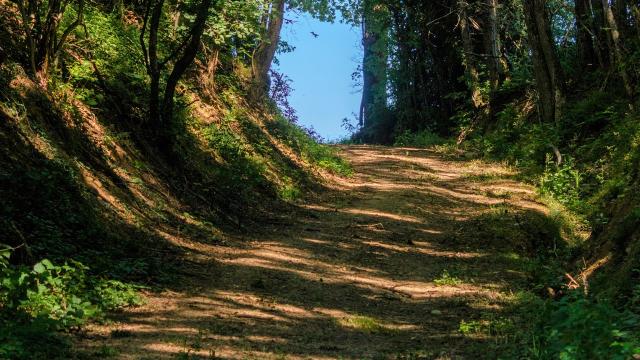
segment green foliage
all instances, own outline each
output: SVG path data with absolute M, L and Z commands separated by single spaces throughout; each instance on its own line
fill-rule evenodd
M 351 167 L 343 158 L 339 156 L 336 149 L 319 143 L 301 128 L 281 116 L 277 116 L 275 121 L 271 124 L 271 129 L 276 137 L 288 145 L 295 151 L 301 154 L 305 160 L 335 174 L 343 176 L 350 176 L 354 173 Z
M 80 46 L 91 49 L 91 56 L 80 61 L 70 61 L 69 72 L 69 84 L 78 98 L 90 106 L 106 106 L 104 90 L 100 86 L 108 85 L 111 89 L 109 96 L 117 96 L 126 104 L 144 104 L 146 100 L 146 91 L 139 91 L 146 86 L 147 80 L 146 70 L 142 64 L 138 36 L 138 27 L 126 25 L 117 13 L 108 13 L 95 6 L 89 6 L 85 11 L 85 22 L 87 33 L 82 29 L 77 30 L 78 39 L 82 39 Z M 99 75 L 106 84 L 100 84 Z
M 81 201 L 82 195 L 74 182 L 76 175 L 74 169 L 59 163 L 50 163 L 43 161 L 38 163 L 33 168 L 21 169 L 17 165 L 15 171 L 9 166 L 5 173 L 0 174 L 0 195 L 3 199 L 0 209 L 0 223 L 4 229 L 11 229 L 4 234 L 0 234 L 0 243 L 12 243 L 21 236 L 25 236 L 36 256 L 46 253 L 53 258 L 62 257 L 77 250 L 74 244 L 67 240 L 71 238 L 76 239 L 76 244 L 92 238 L 101 236 L 99 227 L 87 225 L 96 223 L 94 211 Z
M 35 264 L 31 270 L 27 271 L 23 269 L 7 270 L 2 279 L 3 287 L 3 297 L 6 301 L 3 310 L 15 311 L 31 318 L 46 318 L 52 321 L 56 328 L 64 329 L 82 325 L 86 319 L 95 316 L 99 310 L 84 296 L 87 289 L 85 267 L 79 263 L 73 262 L 59 266 L 53 265 L 50 261 L 45 259 Z
M 532 357 L 538 359 L 628 359 L 636 354 L 640 354 L 640 320 L 637 315 L 626 312 L 620 312 L 606 302 L 598 302 L 580 295 L 570 295 L 558 301 L 548 301 L 541 310 L 529 351 Z
M 572 209 L 577 209 L 581 203 L 580 198 L 581 178 L 581 174 L 575 167 L 572 159 L 567 159 L 561 166 L 556 166 L 548 155 L 546 168 L 540 180 L 540 184 L 539 188 L 542 193 L 551 195 L 564 205 Z
M 501 317 L 487 317 L 486 319 L 465 321 L 464 319 L 460 322 L 458 330 L 464 335 L 470 335 L 483 334 L 498 338 L 500 338 L 512 334 L 515 329 L 513 323 L 510 319 Z
M 45 258 L 31 267 L 10 265 L 9 260 L 11 251 L 4 246 L 0 252 L 0 326 L 6 331 L 0 332 L 0 358 L 53 358 L 65 352 L 66 345 L 63 339 L 56 335 L 56 332 L 69 330 L 84 325 L 88 320 L 102 317 L 105 311 L 141 304 L 142 299 L 133 286 L 112 280 L 97 280 L 86 273 L 89 269 L 80 263 L 71 260 L 63 265 L 56 265 Z
M 266 169 L 265 164 L 260 161 L 257 157 L 250 153 L 249 147 L 245 144 L 238 134 L 231 129 L 231 122 L 235 121 L 235 115 L 231 114 L 226 121 L 220 125 L 214 124 L 205 129 L 204 135 L 211 148 L 215 150 L 222 159 L 222 166 L 217 170 L 219 179 L 223 183 L 218 185 L 228 191 L 240 193 L 250 193 L 256 189 L 268 189 L 270 185 L 265 177 Z
M 337 155 L 336 151 L 324 145 L 317 145 L 312 148 L 309 151 L 311 158 L 315 159 L 318 166 L 335 174 L 348 177 L 352 176 L 353 170 L 349 164 L 344 159 Z
M 73 163 L 58 159 L 52 161 L 34 157 L 28 165 L 17 162 L 4 163 L 3 170 L 0 174 L 0 196 L 3 200 L 0 204 L 0 227 L 8 230 L 0 233 L 0 243 L 10 244 L 17 246 L 24 242 L 28 243 L 34 259 L 47 258 L 55 262 L 63 262 L 72 257 L 80 262 L 92 264 L 92 269 L 97 273 L 116 278 L 141 278 L 157 272 L 156 260 L 141 255 L 140 247 L 149 235 L 134 227 L 126 227 L 126 233 L 112 231 L 112 222 L 103 218 L 99 207 L 91 201 Z M 19 146 L 14 151 L 24 151 Z
M 105 310 L 111 311 L 120 310 L 127 307 L 140 306 L 144 304 L 143 298 L 139 295 L 139 287 L 135 286 L 115 280 L 97 280 L 93 285 L 93 289 L 91 293 L 92 300 Z
M 260 38 L 261 34 L 261 18 L 263 14 L 262 5 L 265 3 L 261 0 L 235 0 L 233 1 L 226 1 L 217 3 L 220 9 L 215 9 L 210 17 L 207 30 L 205 31 L 204 38 L 210 40 L 213 45 L 217 47 L 224 47 L 231 43 L 238 44 L 236 50 L 240 56 L 251 56 L 252 48 L 256 40 Z
M 395 138 L 394 146 L 407 147 L 416 147 L 425 148 L 430 147 L 436 145 L 441 145 L 446 141 L 438 135 L 428 130 L 424 130 L 419 132 L 411 132 L 406 130 Z
M 469 142 L 470 147 L 485 157 L 493 159 L 505 159 L 527 172 L 532 173 L 541 172 L 544 162 L 548 155 L 552 153 L 552 146 L 558 144 L 558 135 L 553 127 L 547 124 L 533 123 L 514 105 L 507 105 L 504 110 L 498 113 L 495 128 L 492 132 L 485 134 L 476 134 Z
M 300 189 L 293 185 L 285 185 L 280 189 L 279 194 L 282 199 L 290 201 L 295 200 L 300 198 L 301 194 L 301 193 Z
M 602 225 L 608 221 L 602 209 L 618 197 L 630 186 L 632 169 L 637 162 L 639 152 L 634 144 L 640 131 L 634 113 L 624 114 L 624 105 L 610 93 L 594 90 L 567 104 L 557 125 L 537 122 L 516 102 L 508 104 L 496 116 L 496 123 L 492 130 L 485 134 L 477 134 L 462 146 L 491 159 L 505 160 L 519 168 L 527 178 L 538 183 L 541 194 L 552 197 L 581 217 L 588 218 L 592 225 Z M 554 147 L 562 154 L 563 162 L 558 167 Z

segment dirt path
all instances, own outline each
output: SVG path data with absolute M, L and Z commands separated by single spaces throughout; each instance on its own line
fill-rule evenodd
M 507 229 L 522 227 L 520 214 L 546 211 L 535 199 L 533 189 L 515 181 L 508 169 L 476 162 L 447 160 L 433 152 L 422 150 L 359 146 L 349 146 L 342 149 L 356 171 L 352 179 L 342 180 L 318 200 L 303 206 L 298 217 L 286 223 L 275 225 L 260 237 L 235 240 L 223 246 L 184 243 L 192 252 L 194 283 L 183 284 L 189 290 L 151 295 L 147 306 L 127 311 L 109 326 L 93 326 L 85 342 L 95 354 L 111 352 L 122 359 L 199 358 L 240 359 L 376 359 L 489 358 L 501 339 L 481 333 L 459 331 L 461 321 L 481 323 L 502 318 L 511 293 L 522 285 L 524 277 L 520 270 L 518 233 Z

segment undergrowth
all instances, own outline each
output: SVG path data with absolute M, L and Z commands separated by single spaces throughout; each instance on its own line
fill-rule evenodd
M 565 274 L 579 272 L 585 265 L 583 252 L 588 245 L 585 241 L 594 229 L 601 231 L 612 219 L 608 209 L 615 200 L 629 196 L 633 183 L 639 156 L 640 134 L 636 113 L 627 109 L 624 101 L 610 94 L 595 90 L 568 102 L 558 123 L 545 124 L 535 120 L 535 116 L 516 101 L 507 105 L 498 114 L 490 132 L 474 134 L 459 147 L 488 160 L 506 162 L 519 170 L 522 178 L 538 186 L 539 200 L 550 207 L 549 218 L 559 226 L 561 236 L 567 243 L 565 248 L 531 254 L 523 269 L 530 279 L 525 292 L 513 299 L 510 313 L 515 330 L 506 331 L 503 358 L 562 359 L 628 359 L 640 354 L 640 335 L 639 309 L 633 306 L 634 294 L 619 293 L 623 289 L 605 294 L 599 289 L 590 289 L 589 295 L 585 294 L 582 287 L 575 289 L 566 286 L 569 281 Z M 477 322 L 468 322 L 460 324 L 460 331 L 465 334 L 477 332 L 490 334 L 498 324 L 491 319 Z M 542 226 L 549 229 L 551 224 Z
M 436 145 L 440 145 L 445 144 L 446 140 L 434 133 L 428 130 L 425 130 L 417 132 L 411 132 L 407 130 L 395 137 L 394 146 L 405 147 L 414 147 L 423 148 L 430 147 Z
M 61 334 L 78 328 L 88 321 L 102 319 L 106 312 L 120 310 L 126 307 L 141 305 L 143 301 L 138 287 L 115 280 L 109 280 L 89 275 L 87 266 L 70 260 L 59 266 L 45 259 L 30 267 L 10 264 L 11 249 L 3 245 L 0 252 L 0 326 L 3 330 L 0 334 L 0 358 L 15 359 L 43 359 L 64 358 L 70 349 L 68 341 Z
M 333 173 L 343 176 L 351 176 L 354 172 L 348 162 L 338 155 L 338 151 L 335 148 L 319 143 L 309 136 L 305 130 L 294 124 L 282 116 L 278 116 L 271 125 L 271 130 L 275 136 L 296 151 L 302 155 L 305 160 Z
M 638 315 L 627 312 L 620 312 L 607 302 L 600 302 L 578 294 L 572 294 L 557 301 L 549 301 L 545 302 L 534 330 L 532 342 L 529 349 L 532 357 L 540 359 L 558 358 L 563 359 L 628 359 L 636 354 L 640 354 L 640 324 Z
M 523 358 L 546 360 L 557 359 L 576 360 L 599 359 L 629 359 L 640 353 L 640 316 L 628 311 L 621 311 L 608 301 L 597 300 L 585 295 L 579 291 L 571 291 L 560 299 L 544 299 L 529 293 L 521 293 L 517 295 L 513 306 L 510 311 L 512 316 L 508 326 L 512 329 L 504 334 L 507 340 L 500 353 L 500 359 Z M 488 322 L 481 325 L 484 332 L 489 331 L 495 324 Z M 474 328 L 468 324 L 461 324 L 461 331 Z

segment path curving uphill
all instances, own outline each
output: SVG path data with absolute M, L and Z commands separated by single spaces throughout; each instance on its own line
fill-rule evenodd
M 341 151 L 354 167 L 354 177 L 332 181 L 331 189 L 304 204 L 285 222 L 270 225 L 258 235 L 231 241 L 222 246 L 191 243 L 185 240 L 183 246 L 190 251 L 189 271 L 191 276 L 184 284 L 185 290 L 150 294 L 147 305 L 124 312 L 111 325 L 92 325 L 80 346 L 91 351 L 105 347 L 114 348 L 120 359 L 467 359 L 490 358 L 503 339 L 499 332 L 484 332 L 464 324 L 484 324 L 508 317 L 513 292 L 526 286 L 522 256 L 531 244 L 533 231 L 538 231 L 535 221 L 548 211 L 536 199 L 534 189 L 515 180 L 513 172 L 506 168 L 477 161 L 451 159 L 430 150 L 368 146 L 343 146 Z

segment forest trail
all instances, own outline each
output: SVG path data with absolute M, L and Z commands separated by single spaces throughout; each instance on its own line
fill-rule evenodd
M 330 190 L 301 206 L 293 218 L 268 227 L 261 234 L 215 246 L 175 239 L 191 251 L 185 269 L 192 275 L 183 285 L 184 289 L 149 294 L 147 306 L 124 311 L 112 324 L 91 326 L 78 346 L 90 351 L 116 350 L 118 359 L 464 359 L 491 358 L 491 352 L 502 340 L 500 336 L 460 331 L 461 322 L 480 324 L 505 317 L 514 292 L 526 284 L 522 261 L 518 254 L 527 246 L 519 241 L 527 237 L 520 232 L 525 213 L 541 214 L 547 211 L 536 199 L 534 188 L 514 180 L 514 172 L 498 165 L 449 158 L 429 150 L 364 146 L 343 146 L 341 152 L 354 168 L 354 176 L 348 179 L 337 179 Z

